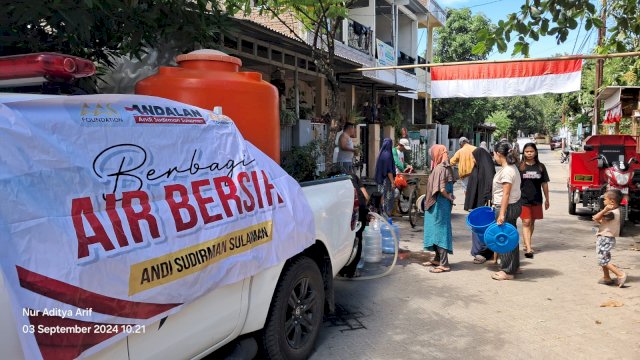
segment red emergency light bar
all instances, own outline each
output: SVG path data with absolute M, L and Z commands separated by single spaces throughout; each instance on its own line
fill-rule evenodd
M 79 78 L 93 75 L 96 71 L 95 65 L 90 61 L 85 59 L 73 56 L 56 53 L 37 53 L 33 54 L 17 55 L 0 57 L 0 86 L 6 86 L 31 85 L 45 82 L 46 81 L 67 81 Z

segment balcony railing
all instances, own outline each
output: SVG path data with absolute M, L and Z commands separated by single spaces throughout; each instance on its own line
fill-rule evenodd
M 443 26 L 446 22 L 446 11 L 439 6 L 434 0 L 430 0 L 429 3 L 428 10 Z
M 400 51 L 399 52 L 397 64 L 400 65 L 411 65 L 415 64 L 415 59 Z M 415 74 L 415 69 L 401 69 L 409 73 L 414 74 Z
M 372 44 L 373 32 L 371 28 L 357 22 L 349 18 L 348 23 L 348 43 L 349 47 L 356 49 L 368 55 L 372 55 Z

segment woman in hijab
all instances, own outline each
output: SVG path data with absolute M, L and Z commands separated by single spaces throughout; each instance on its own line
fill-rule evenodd
M 378 186 L 378 190 L 382 195 L 382 209 L 385 214 L 390 217 L 394 206 L 394 196 L 395 184 L 394 180 L 395 174 L 395 166 L 392 151 L 392 140 L 389 138 L 385 138 L 377 158 L 375 170 L 375 179 Z
M 425 197 L 424 236 L 424 250 L 435 251 L 435 257 L 431 264 L 435 266 L 429 270 L 433 273 L 439 273 L 451 271 L 448 260 L 448 254 L 452 253 L 452 231 L 451 218 L 452 204 L 455 198 L 453 194 L 453 180 L 452 170 L 448 160 L 448 154 L 445 145 L 436 144 L 430 148 L 431 166 L 431 173 L 428 180 L 427 187 L 427 192 Z
M 469 211 L 478 207 L 488 205 L 492 198 L 493 178 L 495 174 L 495 168 L 492 156 L 482 148 L 477 148 L 472 152 L 475 162 L 474 167 L 469 178 L 468 186 L 465 198 L 464 209 Z M 472 232 L 472 243 L 471 254 L 474 258 L 473 263 L 480 264 L 493 257 L 493 251 L 487 248 L 486 244 L 479 238 L 477 234 Z

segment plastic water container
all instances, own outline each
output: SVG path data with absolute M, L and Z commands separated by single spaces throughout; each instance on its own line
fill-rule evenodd
M 363 235 L 363 257 L 365 262 L 372 263 L 380 262 L 382 258 L 382 250 L 381 243 L 382 239 L 381 234 L 379 230 L 374 230 L 372 227 L 366 226 Z
M 484 234 L 484 240 L 488 248 L 497 253 L 502 254 L 511 252 L 518 246 L 519 240 L 519 234 L 516 227 L 509 223 L 504 223 L 503 225 L 499 225 L 496 223 L 487 228 Z
M 399 248 L 400 230 L 397 224 L 393 224 L 392 220 L 390 217 L 388 220 L 388 224 L 383 223 L 380 230 L 382 238 L 382 252 L 388 254 L 395 254 L 395 247 L 394 242 L 393 233 L 395 233 L 397 243 Z
M 484 242 L 484 234 L 487 228 L 491 225 L 495 223 L 495 214 L 492 208 L 487 206 L 483 206 L 472 210 L 468 215 L 466 221 L 467 224 L 473 232 L 477 235 L 480 240 Z
M 216 106 L 221 106 L 223 113 L 231 118 L 240 131 L 244 139 L 250 142 L 280 164 L 280 119 L 278 89 L 264 80 L 259 72 L 241 71 L 242 62 L 239 58 L 231 56 L 216 50 L 202 49 L 187 54 L 177 55 L 176 60 L 178 66 L 172 67 L 161 66 L 157 73 L 138 82 L 135 87 L 136 94 L 157 96 L 182 102 L 206 109 L 212 109 Z

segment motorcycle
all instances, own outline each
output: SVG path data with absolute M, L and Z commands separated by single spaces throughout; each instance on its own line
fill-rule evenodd
M 635 157 L 630 158 L 626 164 L 622 161 L 613 161 L 610 164 L 606 157 L 601 154 L 600 155 L 591 160 L 597 160 L 599 167 L 604 168 L 604 172 L 607 180 L 606 190 L 618 189 L 622 194 L 623 198 L 620 204 L 621 214 L 620 235 L 622 235 L 622 230 L 624 227 L 624 223 L 629 220 L 629 189 L 632 184 L 632 181 L 634 173 L 631 168 L 631 165 L 640 163 Z M 599 200 L 599 208 L 604 209 L 604 198 L 602 195 Z

